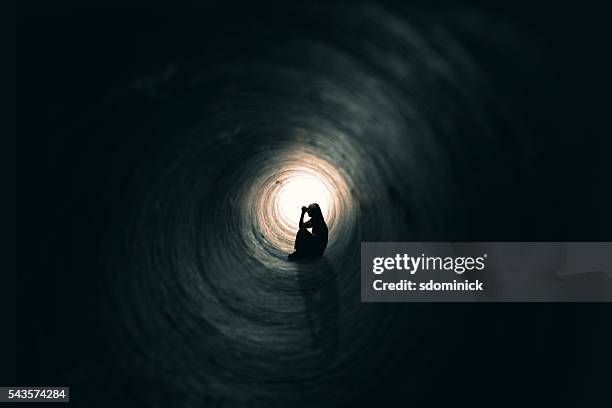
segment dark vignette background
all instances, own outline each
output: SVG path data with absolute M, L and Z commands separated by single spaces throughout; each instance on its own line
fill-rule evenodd
M 218 42 L 227 20 L 246 22 L 261 15 L 280 21 L 293 13 L 293 7 L 281 4 L 204 3 L 192 8 L 141 7 L 105 2 L 52 4 L 25 1 L 18 9 L 18 129 L 19 179 L 17 385 L 65 385 L 68 379 L 79 378 L 80 384 L 72 384 L 75 394 L 107 392 L 99 406 L 137 406 L 145 404 L 133 391 L 139 379 L 116 370 L 89 311 L 95 308 L 96 299 L 91 296 L 94 279 L 84 271 L 96 269 L 103 232 L 112 215 L 101 187 L 109 177 L 107 161 L 131 141 L 121 139 L 91 140 L 80 131 L 103 95 L 116 86 L 164 69 L 168 61 L 195 53 L 204 45 L 223 55 L 223 44 Z M 532 95 L 533 104 L 525 107 L 530 116 L 530 126 L 543 136 L 535 142 L 535 150 L 542 152 L 537 179 L 515 187 L 520 197 L 507 201 L 507 208 L 481 209 L 483 225 L 474 225 L 468 236 L 445 238 L 469 240 L 588 241 L 611 240 L 608 220 L 609 197 L 603 192 L 610 181 L 606 167 L 609 127 L 609 94 L 606 90 L 609 62 L 609 33 L 604 10 L 583 3 L 567 6 L 551 2 L 482 2 L 466 2 L 476 9 L 500 17 L 527 33 L 545 52 L 539 57 L 548 68 L 544 86 Z M 494 404 L 515 399 L 529 405 L 564 406 L 603 406 L 610 381 L 611 311 L 609 305 L 582 304 L 498 305 L 436 305 L 437 310 L 449 309 L 448 316 L 424 342 L 423 357 L 436 369 L 444 366 L 444 373 L 437 373 L 438 383 L 426 384 L 419 381 L 420 373 L 404 370 L 410 361 L 398 361 L 395 370 L 385 374 L 378 388 L 358 397 L 363 405 L 402 403 L 421 404 L 484 401 Z M 133 109 L 109 112 L 115 122 L 136 128 L 148 116 L 155 122 L 155 101 L 134 95 Z M 463 332 L 457 353 L 435 353 L 456 341 L 452 333 Z M 485 220 L 490 216 L 507 219 L 491 230 Z M 427 6 L 435 13 L 453 3 L 436 2 Z M 516 202 L 528 202 L 529 212 L 516 213 Z M 382 2 L 392 10 L 402 7 L 391 2 Z M 418 387 L 416 392 L 405 393 L 397 390 Z

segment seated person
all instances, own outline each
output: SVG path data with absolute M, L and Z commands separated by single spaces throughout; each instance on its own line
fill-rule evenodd
M 328 228 L 325 222 L 320 208 L 318 204 L 314 203 L 306 207 L 302 207 L 302 210 L 299 222 L 299 229 L 297 233 L 294 246 L 295 252 L 289 255 L 290 260 L 301 258 L 308 258 L 321 256 L 326 248 L 328 240 Z M 306 212 L 311 218 L 306 222 L 302 221 Z M 312 227 L 312 233 L 307 230 Z

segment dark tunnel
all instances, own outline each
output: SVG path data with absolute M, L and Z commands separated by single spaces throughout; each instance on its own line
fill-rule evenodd
M 478 3 L 302 3 L 298 4 L 236 5 L 205 4 L 185 10 L 100 7 L 29 11 L 17 22 L 29 52 L 20 56 L 19 126 L 27 136 L 18 141 L 23 164 L 18 171 L 29 187 L 20 190 L 20 295 L 18 329 L 20 335 L 18 380 L 31 384 L 70 384 L 72 403 L 79 406 L 202 407 L 420 406 L 525 401 L 561 406 L 588 406 L 600 396 L 610 335 L 608 305 L 448 304 L 369 304 L 359 302 L 359 254 L 361 241 L 573 241 L 610 239 L 602 221 L 603 182 L 602 147 L 603 121 L 596 113 L 599 72 L 583 62 L 600 43 L 582 15 L 561 8 L 554 19 L 548 6 L 507 5 L 499 9 Z M 329 226 L 329 244 L 323 257 L 311 262 L 287 262 L 302 204 L 319 201 Z M 570 18 L 582 32 L 564 32 Z

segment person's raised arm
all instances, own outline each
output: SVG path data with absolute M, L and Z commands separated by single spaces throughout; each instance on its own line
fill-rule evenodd
M 303 217 L 304 219 L 304 214 L 306 213 L 307 209 L 304 205 L 301 209 L 301 214 L 299 222 L 299 228 L 303 228 L 304 226 Z

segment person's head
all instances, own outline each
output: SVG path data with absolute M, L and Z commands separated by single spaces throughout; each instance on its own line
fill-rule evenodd
M 324 221 L 324 220 L 321 209 L 317 203 L 311 203 L 307 208 L 307 212 L 310 217 L 315 220 L 320 221 Z

